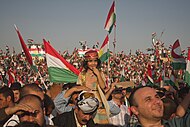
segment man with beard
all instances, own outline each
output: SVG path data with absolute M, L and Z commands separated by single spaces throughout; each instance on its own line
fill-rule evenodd
M 170 120 L 162 120 L 164 108 L 163 103 L 158 94 L 157 94 L 155 89 L 149 86 L 139 86 L 141 87 L 136 87 L 132 92 L 129 98 L 130 106 L 131 104 L 131 109 L 132 113 L 136 115 L 139 121 L 139 123 L 137 123 L 133 126 L 136 127 L 189 127 L 190 125 L 190 114 L 188 111 L 187 113 L 185 116 L 185 117 L 178 118 L 174 118 Z M 187 101 L 188 105 L 190 102 L 190 101 Z M 190 96 L 190 93 L 187 95 Z
M 95 126 L 93 119 L 93 117 L 94 117 L 99 105 L 98 99 L 94 97 L 94 94 L 89 92 L 81 92 L 78 97 L 77 100 L 77 104 L 75 108 L 72 111 L 63 113 L 59 115 L 53 119 L 54 125 L 58 126 L 67 127 L 91 127 Z

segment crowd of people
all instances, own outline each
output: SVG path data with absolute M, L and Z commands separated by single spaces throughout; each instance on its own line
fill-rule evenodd
M 130 52 L 128 55 L 123 52 L 115 54 L 110 52 L 111 54 L 109 61 L 101 62 L 99 58 L 97 50 L 89 49 L 84 55 L 83 57 L 79 56 L 76 49 L 70 56 L 67 52 L 61 55 L 70 63 L 80 70 L 77 82 L 64 84 L 52 83 L 50 82 L 45 58 L 43 59 L 34 58 L 34 61 L 37 66 L 38 72 L 37 74 L 27 62 L 27 59 L 23 53 L 10 55 L 10 52 L 2 53 L 0 57 L 0 73 L 0 126 L 6 127 L 11 126 L 22 127 L 26 126 L 37 127 L 55 126 L 60 127 L 139 127 L 181 127 L 190 126 L 190 115 L 189 111 L 190 99 L 190 94 L 188 85 L 183 80 L 183 70 L 180 70 L 175 73 L 178 82 L 176 86 L 173 86 L 166 82 L 162 84 L 160 79 L 163 75 L 163 71 L 165 77 L 169 77 L 172 73 L 173 69 L 171 65 L 170 54 L 169 50 L 166 49 L 162 52 L 143 53 L 138 49 L 134 55 Z M 152 70 L 154 83 L 152 85 L 148 80 L 148 72 L 150 68 Z M 136 86 L 117 86 L 121 82 L 129 82 L 127 81 L 133 82 Z

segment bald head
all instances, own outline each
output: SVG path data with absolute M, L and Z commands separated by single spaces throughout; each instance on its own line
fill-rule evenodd
M 35 112 L 23 111 L 22 114 L 19 115 L 19 118 L 20 122 L 25 122 L 23 121 L 30 122 L 31 122 L 39 124 L 41 127 L 44 123 L 44 118 L 43 105 L 41 101 L 40 97 L 39 97 L 35 95 L 29 94 L 24 96 L 20 99 L 19 103 L 20 105 L 24 104 L 22 105 L 26 105 L 33 109 L 34 111 Z
M 44 95 L 43 91 L 37 84 L 33 83 L 29 84 L 26 84 L 21 90 L 21 97 L 25 96 L 26 95 L 31 94 L 39 96 L 41 99 L 42 101 L 44 99 Z

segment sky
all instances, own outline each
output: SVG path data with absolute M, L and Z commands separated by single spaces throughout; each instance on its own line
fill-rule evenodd
M 22 49 L 16 32 L 14 28 L 14 23 L 18 27 L 25 41 L 28 39 L 32 39 L 38 43 L 42 43 L 43 38 L 50 41 L 52 46 L 58 51 L 63 51 L 68 50 L 72 52 L 74 48 L 82 48 L 78 41 L 86 41 L 88 46 L 90 48 L 99 41 L 100 47 L 108 33 L 104 29 L 105 22 L 110 8 L 112 4 L 113 0 L 0 0 L 0 48 L 4 50 L 7 44 L 12 51 L 13 46 L 17 53 Z M 166 47 L 173 44 L 178 38 L 182 49 L 187 51 L 187 47 L 190 47 L 190 0 L 116 0 L 116 52 L 123 51 L 128 54 L 131 48 L 132 54 L 138 49 L 145 52 L 147 48 L 152 47 L 152 41 L 151 37 L 153 32 L 157 32 L 157 38 L 164 42 Z M 114 32 L 112 31 L 110 35 L 110 50 L 113 50 L 113 46 Z M 161 36 L 162 31 L 163 35 Z

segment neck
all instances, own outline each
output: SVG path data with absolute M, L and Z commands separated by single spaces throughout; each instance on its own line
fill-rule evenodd
M 162 123 L 161 125 L 161 119 L 157 120 L 152 120 L 148 119 L 150 120 L 145 120 L 139 119 L 140 123 L 141 123 L 142 127 L 161 127 Z
M 15 103 L 11 102 L 9 103 L 9 107 L 11 107 L 15 105 Z

